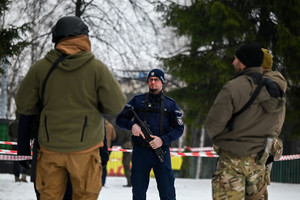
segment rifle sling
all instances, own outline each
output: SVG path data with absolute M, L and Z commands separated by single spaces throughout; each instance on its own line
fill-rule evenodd
M 58 65 L 62 60 L 63 62 L 63 60 L 65 56 L 63 53 L 62 55 L 57 58 L 55 62 L 54 62 L 49 70 L 45 79 L 43 83 L 42 88 L 40 102 L 40 112 L 42 111 L 43 107 L 44 95 L 46 87 L 46 84 L 50 76 L 54 70 Z
M 36 169 L 38 152 L 40 148 L 38 141 L 38 132 L 37 130 L 34 137 L 34 139 L 33 152 L 31 170 L 31 181 L 32 183 L 33 181 L 35 186 L 36 174 Z M 44 96 L 46 84 L 49 77 L 53 71 L 62 60 L 63 60 L 65 56 L 63 53 L 61 56 L 57 58 L 57 59 L 52 65 L 50 69 L 47 74 L 42 86 L 41 97 L 39 101 L 40 113 L 42 112 L 43 106 Z M 37 121 L 35 125 L 39 126 L 39 114 L 37 117 Z M 38 127 L 37 126 L 37 128 L 38 131 Z
M 254 101 L 258 95 L 264 84 L 264 80 L 263 75 L 261 75 L 258 82 L 257 86 L 254 92 L 248 101 L 238 112 L 234 113 L 233 114 L 231 118 L 228 122 L 226 126 L 227 127 L 229 132 L 233 130 L 234 119 L 246 110 Z

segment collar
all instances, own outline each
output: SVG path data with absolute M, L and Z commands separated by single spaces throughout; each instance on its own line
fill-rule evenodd
M 260 67 L 250 67 L 246 68 L 237 74 L 236 74 L 235 78 L 238 77 L 242 75 L 246 75 L 252 73 L 258 73 L 262 74 L 263 72 L 262 68 Z
M 157 94 L 156 95 L 154 94 L 150 94 L 152 93 L 148 92 L 148 97 L 149 95 L 150 99 L 160 99 L 163 93 L 162 90 Z
M 91 45 L 88 36 L 84 35 L 78 35 L 80 36 L 68 37 L 67 37 L 59 41 L 60 42 L 56 45 L 56 49 L 63 53 L 68 55 L 72 55 L 81 52 L 79 51 L 84 51 L 91 52 Z

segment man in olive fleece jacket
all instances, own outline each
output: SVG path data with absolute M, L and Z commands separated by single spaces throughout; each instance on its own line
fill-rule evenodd
M 264 84 L 258 95 L 254 101 L 246 110 L 236 117 L 231 130 L 227 125 L 233 114 L 238 112 L 248 101 L 255 90 L 262 75 L 262 70 L 261 66 L 263 61 L 264 55 L 259 45 L 255 44 L 247 44 L 241 46 L 235 53 L 235 58 L 233 62 L 236 72 L 236 77 L 225 84 L 217 96 L 208 114 L 205 125 L 216 151 L 219 155 L 217 170 L 212 177 L 213 200 L 230 199 L 230 200 L 241 199 L 268 199 L 266 175 L 266 161 L 269 156 L 261 153 L 265 150 L 266 142 L 274 138 L 274 131 L 277 127 L 277 122 L 281 117 L 285 101 L 281 87 L 275 82 L 264 77 Z
M 97 199 L 102 186 L 100 181 L 102 170 L 99 149 L 103 144 L 104 134 L 104 119 L 102 114 L 112 114 L 117 115 L 122 109 L 126 102 L 126 98 L 121 89 L 117 81 L 107 67 L 101 62 L 95 58 L 91 51 L 90 41 L 88 35 L 88 28 L 79 17 L 62 17 L 52 29 L 53 42 L 55 43 L 55 49 L 50 51 L 44 58 L 36 62 L 29 70 L 26 76 L 19 87 L 16 97 L 16 103 L 18 111 L 24 116 L 30 116 L 39 114 L 42 85 L 50 68 L 55 61 L 63 54 L 65 55 L 64 59 L 59 63 L 50 76 L 46 84 L 43 103 L 43 108 L 40 114 L 40 124 L 38 138 L 40 146 L 40 151 L 38 156 L 36 174 L 36 186 L 41 196 L 41 199 L 62 199 L 65 191 L 68 173 L 71 179 L 73 190 L 73 199 Z M 17 149 L 20 150 L 19 154 L 28 154 L 28 148 L 23 146 Z M 29 134 L 21 131 L 19 134 L 19 139 L 24 138 L 24 134 Z

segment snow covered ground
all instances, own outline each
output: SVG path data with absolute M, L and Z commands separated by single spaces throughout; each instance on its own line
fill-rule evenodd
M 176 191 L 177 195 L 177 200 L 194 200 L 198 199 L 207 200 L 211 199 L 211 187 L 209 179 L 181 179 L 177 178 L 175 182 Z M 35 195 L 32 183 L 14 183 L 14 176 L 10 174 L 0 174 L 0 200 L 35 200 Z M 128 200 L 132 199 L 131 188 L 122 186 L 125 185 L 126 181 L 124 177 L 107 177 L 106 185 L 101 191 L 98 199 L 105 200 Z M 276 183 L 272 183 L 268 188 L 269 194 L 269 200 L 283 200 L 281 199 L 295 200 L 300 199 L 300 184 L 290 184 Z M 152 200 L 159 200 L 155 179 L 151 179 L 149 187 L 147 194 L 147 199 Z

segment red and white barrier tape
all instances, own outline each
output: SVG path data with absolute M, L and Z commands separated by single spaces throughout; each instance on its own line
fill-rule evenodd
M 194 152 L 188 153 L 190 152 L 185 153 L 175 152 L 170 152 L 172 156 L 188 156 L 203 157 L 218 157 L 218 155 L 213 151 L 207 151 L 205 152 Z
M 213 147 L 190 147 L 186 146 L 185 148 L 190 151 L 193 152 L 210 151 L 213 151 Z
M 212 147 L 195 147 L 197 148 L 185 146 L 184 148 L 174 148 L 170 147 L 170 152 L 172 156 L 185 156 L 204 157 L 218 157 L 218 155 L 214 152 Z M 0 160 L 19 160 L 19 159 L 23 160 L 27 160 L 31 159 L 31 156 L 17 156 L 17 151 L 15 150 L 6 150 L 0 149 L 0 156 Z M 278 160 L 281 161 L 299 159 L 300 159 L 300 154 L 297 154 L 293 155 L 284 155 Z M 113 146 L 112 148 L 108 148 L 109 151 L 130 152 L 132 152 L 132 149 L 122 149 L 121 146 Z M 17 142 L 5 141 L 0 141 L 0 144 L 13 145 L 17 145 Z M 192 152 L 183 152 L 185 149 L 190 151 Z M 2 154 L 9 154 L 7 155 L 1 155 Z
M 0 154 L 17 154 L 17 151 L 15 150 L 6 150 L 0 149 Z
M 170 151 L 175 152 L 182 152 L 186 149 L 184 148 L 176 148 L 170 147 Z
M 170 147 L 170 149 L 169 147 L 170 151 L 175 152 L 182 152 L 186 149 L 184 148 L 174 148 Z M 120 146 L 111 146 L 113 147 L 109 148 L 109 151 L 116 151 L 121 150 L 122 152 L 122 147 Z M 131 149 L 130 153 L 132 151 Z
M 203 152 L 170 152 L 171 156 L 179 156 L 183 157 L 187 156 L 192 157 L 190 156 L 197 157 L 218 157 L 218 155 L 213 151 L 207 151 Z M 13 150 L 4 150 L 0 149 L 0 156 L 0 160 L 18 160 L 19 158 L 23 160 L 29 160 L 33 157 L 30 156 L 20 157 L 16 155 L 17 153 L 17 151 Z M 284 161 L 291 160 L 300 159 L 300 154 L 297 154 L 293 155 L 284 155 L 278 160 L 280 161 Z M 132 152 L 132 149 L 111 148 L 110 149 L 109 147 L 109 151 L 129 152 Z M 7 154 L 5 155 L 1 155 L 2 154 Z
M 279 161 L 283 161 L 290 160 L 300 159 L 300 154 L 297 154 L 293 155 L 284 155 L 280 157 Z
M 32 158 L 32 156 L 18 155 L 0 155 L 0 160 L 5 160 L 16 161 L 31 160 Z
M 176 148 L 170 147 L 170 151 L 175 152 L 182 152 L 186 150 L 193 152 L 209 151 L 213 151 L 213 148 L 211 147 L 190 147 L 186 146 L 183 148 Z M 17 145 L 17 142 L 4 141 L 0 141 L 0 144 L 13 145 Z M 121 146 L 112 146 L 113 151 L 115 151 L 115 149 L 122 149 Z
M 132 149 L 128 149 L 116 148 L 108 148 L 108 151 L 114 151 L 127 152 L 132 152 Z
M 195 147 L 197 148 L 185 146 L 184 148 L 175 148 L 171 147 L 169 148 L 171 152 L 182 152 L 186 150 L 193 152 L 211 151 L 213 151 L 213 147 Z M 122 149 L 121 146 L 112 146 L 112 151 L 115 151 L 117 148 L 117 150 Z
M 17 142 L 4 141 L 0 141 L 0 144 L 13 145 L 17 145 Z

